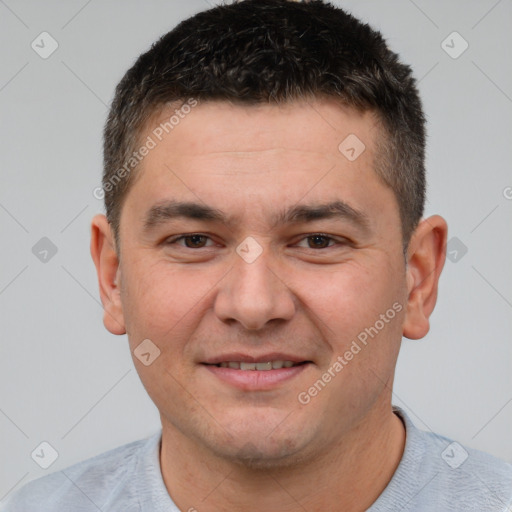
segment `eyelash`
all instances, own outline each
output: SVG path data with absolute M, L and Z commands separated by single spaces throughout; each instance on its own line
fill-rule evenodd
M 350 242 L 348 240 L 340 241 L 331 236 L 324 233 L 312 233 L 300 239 L 299 241 L 310 239 L 314 237 L 320 237 L 328 240 L 328 245 L 332 240 L 332 242 L 336 242 L 340 245 L 346 245 Z M 210 236 L 200 233 L 189 233 L 191 234 L 182 235 L 169 239 L 166 243 L 166 245 L 173 245 L 177 244 L 177 242 L 194 237 L 195 236 L 205 237 L 211 240 Z M 333 245 L 329 245 L 326 247 L 316 248 L 309 247 L 307 248 L 316 251 L 323 249 L 326 249 L 334 247 Z M 186 249 L 196 250 L 200 249 L 204 249 L 206 247 L 192 248 L 193 247 L 180 246 Z

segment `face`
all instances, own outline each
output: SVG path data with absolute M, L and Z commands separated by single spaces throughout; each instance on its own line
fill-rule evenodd
M 151 130 L 170 115 L 164 112 L 142 137 L 151 136 L 157 143 L 139 165 L 138 176 L 124 202 L 120 223 L 119 308 L 112 315 L 128 334 L 132 355 L 144 339 L 161 352 L 147 367 L 134 355 L 134 362 L 144 386 L 160 411 L 164 432 L 182 435 L 199 447 L 231 460 L 250 457 L 269 463 L 282 464 L 329 450 L 341 437 L 389 402 L 391 382 L 400 344 L 408 293 L 398 205 L 393 193 L 374 172 L 375 145 L 380 129 L 370 112 L 364 115 L 326 100 L 283 105 L 235 106 L 225 102 L 207 102 L 196 106 L 159 142 Z M 363 153 L 355 141 L 354 135 L 365 145 Z M 351 134 L 351 144 L 339 146 Z

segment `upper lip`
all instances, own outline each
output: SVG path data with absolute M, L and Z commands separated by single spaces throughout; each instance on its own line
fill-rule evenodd
M 299 363 L 309 361 L 309 359 L 288 354 L 273 352 L 275 353 L 269 353 L 258 355 L 251 355 L 240 353 L 232 353 L 216 356 L 203 361 L 203 364 L 218 364 L 224 362 L 243 362 L 248 363 L 265 362 L 282 360 L 283 361 L 291 361 L 294 363 Z

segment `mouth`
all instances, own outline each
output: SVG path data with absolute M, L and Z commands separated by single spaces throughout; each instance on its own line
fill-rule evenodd
M 313 365 L 312 361 L 284 355 L 269 355 L 256 358 L 247 356 L 235 355 L 230 356 L 226 355 L 203 363 L 201 365 L 222 382 L 236 388 L 246 391 L 259 391 L 275 389 L 301 374 Z
M 284 368 L 289 368 L 309 363 L 309 361 L 298 362 L 298 363 L 288 360 L 275 360 L 271 361 L 252 362 L 234 361 L 225 361 L 212 365 L 221 368 L 227 368 L 244 371 L 265 371 L 276 370 Z

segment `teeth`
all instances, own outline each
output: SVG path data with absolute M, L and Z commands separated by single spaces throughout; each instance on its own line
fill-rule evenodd
M 265 362 L 263 363 L 256 363 L 256 370 L 262 371 L 271 370 L 272 368 L 272 362 Z
M 241 370 L 251 370 L 266 371 L 274 369 L 289 368 L 296 364 L 291 361 L 275 360 L 277 361 L 259 362 L 255 363 L 247 362 L 238 362 L 232 361 L 220 363 L 216 365 L 223 368 L 227 368 Z

